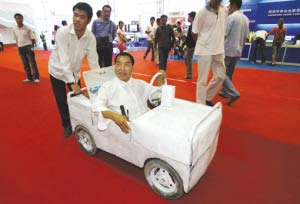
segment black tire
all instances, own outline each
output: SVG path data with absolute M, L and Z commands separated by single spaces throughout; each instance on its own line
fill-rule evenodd
M 152 159 L 145 164 L 144 171 L 145 177 L 149 185 L 152 189 L 155 192 L 165 198 L 170 199 L 178 199 L 184 195 L 183 187 L 183 183 L 181 178 L 175 169 L 167 163 L 159 159 Z
M 89 155 L 91 155 L 92 156 L 96 154 L 98 149 L 97 149 L 96 145 L 92 136 L 86 128 L 80 125 L 75 128 L 75 132 L 77 140 L 82 150 Z

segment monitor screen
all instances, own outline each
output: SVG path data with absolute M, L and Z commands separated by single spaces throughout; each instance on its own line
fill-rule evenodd
M 266 42 L 273 42 L 274 36 L 275 35 L 269 35 L 267 39 L 266 38 Z
M 129 26 L 129 32 L 137 32 L 138 30 L 138 25 L 134 25 L 132 24 L 130 25 Z
M 286 37 L 285 35 L 285 41 L 287 42 L 291 42 L 295 41 L 295 36 L 291 35 L 287 35 Z
M 296 38 L 294 35 L 286 35 L 285 38 L 285 42 L 289 42 L 294 43 Z M 267 42 L 273 42 L 274 36 L 275 35 L 272 35 L 268 36 L 268 37 L 266 41 Z

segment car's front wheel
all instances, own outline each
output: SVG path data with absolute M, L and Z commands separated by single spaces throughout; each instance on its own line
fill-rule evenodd
M 75 132 L 77 139 L 77 140 L 80 145 L 81 149 L 85 152 L 90 155 L 95 155 L 97 153 L 97 149 L 96 145 L 92 136 L 89 132 L 85 127 L 79 125 L 75 128 Z
M 145 164 L 144 171 L 145 177 L 148 183 L 152 189 L 153 190 L 160 195 L 168 199 L 177 199 L 183 196 L 184 193 L 183 188 L 183 183 L 181 178 L 175 169 L 167 163 L 161 160 L 157 159 L 152 159 Z

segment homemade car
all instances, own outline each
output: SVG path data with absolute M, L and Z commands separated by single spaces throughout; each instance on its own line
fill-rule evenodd
M 98 118 L 98 113 L 92 113 L 91 102 L 104 82 L 115 77 L 113 67 L 99 69 L 84 72 L 84 77 L 89 95 L 89 97 L 82 94 L 71 98 L 72 93 L 67 94 L 72 126 L 77 138 L 78 142 L 83 150 L 90 155 L 95 155 L 98 149 L 104 150 L 137 166 L 143 168 L 146 180 L 152 189 L 160 195 L 168 199 L 177 199 L 189 192 L 203 175 L 208 167 L 216 151 L 220 127 L 222 119 L 222 106 L 219 102 L 213 107 L 203 105 L 175 98 L 172 107 L 165 107 L 159 106 L 130 121 L 131 132 L 128 134 L 123 133 L 120 129 L 114 122 L 110 122 L 107 129 L 102 131 L 97 128 Z

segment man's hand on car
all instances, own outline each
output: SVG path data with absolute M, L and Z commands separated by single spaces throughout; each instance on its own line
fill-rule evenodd
M 130 132 L 130 128 L 129 126 L 127 117 L 117 113 L 115 113 L 112 119 L 121 129 L 124 133 L 128 133 Z
M 71 85 L 72 91 L 73 89 L 74 94 L 78 94 L 82 91 L 81 90 L 80 86 L 76 83 L 75 83 Z
M 118 125 L 123 132 L 125 133 L 129 133 L 131 129 L 130 128 L 129 126 L 127 117 L 121 114 L 113 112 L 108 110 L 109 111 L 102 111 L 101 113 L 104 118 L 106 118 L 110 119 L 114 121 L 116 125 Z

